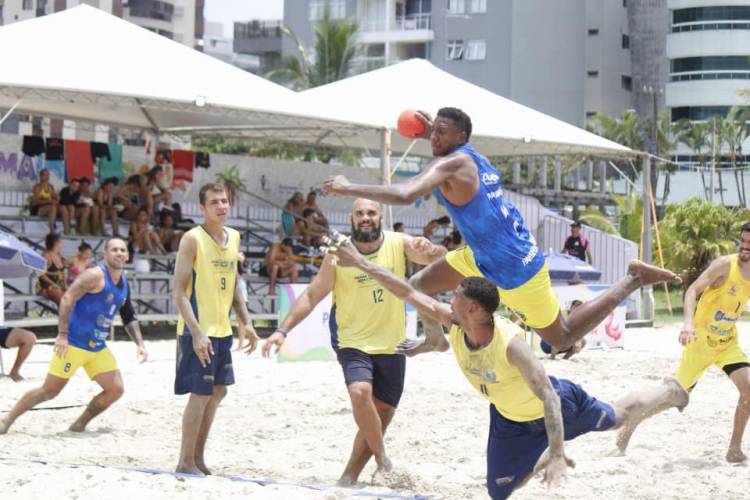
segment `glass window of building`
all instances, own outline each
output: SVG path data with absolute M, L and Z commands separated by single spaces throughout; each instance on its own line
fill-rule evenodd
M 486 56 L 486 42 L 483 40 L 471 40 L 467 42 L 465 59 L 470 60 L 484 60 Z
M 33 0 L 23 0 L 22 5 L 22 10 L 32 10 L 33 8 Z
M 331 19 L 344 19 L 346 10 L 346 0 L 311 0 L 309 3 L 309 21 L 317 21 L 323 19 L 326 7 L 329 8 Z
M 470 7 L 472 13 L 486 13 L 487 9 L 487 4 L 486 0 L 471 0 Z
M 632 91 L 632 77 L 627 75 L 621 75 L 621 86 L 624 90 L 631 91 Z
M 464 43 L 463 40 L 448 40 L 446 46 L 446 60 L 459 60 L 463 58 Z
M 465 11 L 465 0 L 448 0 L 448 4 L 447 9 L 449 13 L 454 14 L 463 14 Z
M 597 36 L 599 33 L 599 29 L 595 28 L 591 28 L 593 29 L 588 29 L 588 35 L 591 36 Z
M 622 34 L 622 36 L 621 45 L 622 49 L 629 49 L 630 47 L 630 42 L 629 35 L 627 34 Z
M 590 78 L 596 78 L 599 76 L 599 72 L 596 70 L 591 70 L 587 71 L 587 77 Z

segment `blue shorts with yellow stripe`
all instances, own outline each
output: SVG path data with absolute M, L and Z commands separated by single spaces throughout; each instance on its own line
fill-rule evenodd
M 546 263 L 537 273 L 521 286 L 509 290 L 498 288 L 500 299 L 508 308 L 514 312 L 531 328 L 545 328 L 553 323 L 560 312 L 559 300 L 552 287 Z M 445 258 L 447 263 L 460 274 L 466 277 L 478 276 L 486 278 L 477 267 L 472 250 L 468 245 L 461 248 L 448 252 Z

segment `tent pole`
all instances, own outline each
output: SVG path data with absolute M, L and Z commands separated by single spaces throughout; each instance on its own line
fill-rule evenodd
M 391 157 L 391 132 L 389 128 L 385 128 L 381 130 L 381 172 L 383 185 L 391 185 L 391 173 L 390 169 Z M 391 205 L 386 205 L 384 210 L 386 227 L 390 230 L 393 224 L 393 211 Z
M 19 99 L 9 110 L 5 115 L 0 118 L 0 125 L 10 116 L 11 116 L 13 112 L 20 103 L 21 103 L 22 99 Z

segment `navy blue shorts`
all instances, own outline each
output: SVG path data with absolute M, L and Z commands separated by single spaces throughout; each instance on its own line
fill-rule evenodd
M 0 347 L 5 348 L 7 348 L 6 342 L 13 328 L 11 327 L 0 327 Z
M 552 352 L 552 346 L 544 340 L 540 340 L 540 347 L 543 352 L 547 354 L 551 354 Z M 564 354 L 571 350 L 572 346 L 560 351 L 557 352 L 560 354 Z
M 487 453 L 487 486 L 490 496 L 494 499 L 504 499 L 511 495 L 514 489 L 532 473 L 536 463 L 549 444 L 543 418 L 527 422 L 516 422 L 505 418 L 495 409 L 494 405 L 490 405 L 490 426 Z M 608 430 L 615 425 L 615 413 L 612 406 L 588 395 L 582 387 L 568 380 L 549 377 L 560 398 L 565 440 L 570 440 L 587 432 Z
M 177 343 L 176 374 L 174 388 L 175 394 L 180 395 L 190 393 L 207 396 L 212 395 L 214 386 L 219 385 L 229 386 L 235 383 L 231 353 L 232 337 L 210 338 L 214 353 L 209 364 L 204 368 L 194 350 L 191 335 L 178 335 Z
M 374 397 L 395 408 L 397 407 L 403 392 L 404 385 L 406 360 L 404 355 L 386 354 L 371 355 L 357 349 L 349 348 L 344 348 L 336 350 L 338 360 L 342 367 L 345 380 L 347 386 L 355 382 L 367 382 L 371 383 Z

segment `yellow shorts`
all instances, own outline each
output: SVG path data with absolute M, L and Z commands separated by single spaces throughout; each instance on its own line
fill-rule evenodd
M 65 379 L 71 378 L 80 367 L 84 368 L 89 378 L 92 379 L 99 374 L 117 370 L 118 368 L 116 361 L 110 350 L 106 347 L 100 351 L 96 352 L 89 351 L 72 346 L 68 346 L 68 350 L 65 357 L 61 358 L 54 353 L 48 372 L 51 375 Z
M 498 288 L 501 301 L 521 318 L 525 324 L 532 328 L 545 328 L 552 324 L 560 313 L 560 307 L 559 300 L 552 287 L 546 263 L 534 276 L 521 286 L 510 290 Z M 477 276 L 484 277 L 475 262 L 472 250 L 467 246 L 448 252 L 445 258 L 447 263 L 454 269 L 465 277 Z
M 747 363 L 748 359 L 741 349 L 736 339 L 727 345 L 727 347 L 721 350 L 712 349 L 708 344 L 707 335 L 698 333 L 698 339 L 687 345 L 684 349 L 681 361 L 675 376 L 682 386 L 687 390 L 697 383 L 698 380 L 709 366 L 714 365 L 720 368 L 737 363 Z

